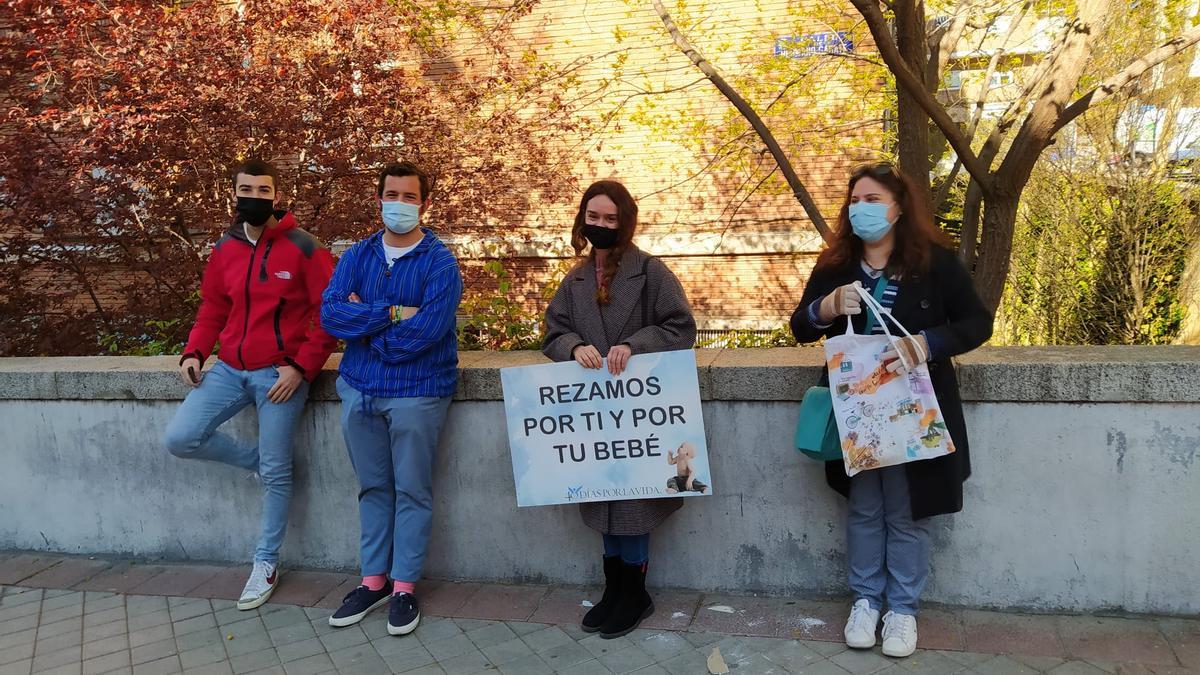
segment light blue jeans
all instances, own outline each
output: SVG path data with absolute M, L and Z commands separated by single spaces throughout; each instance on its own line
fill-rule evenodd
M 867 599 L 873 609 L 882 610 L 886 600 L 887 609 L 900 614 L 917 615 L 919 599 L 928 578 L 930 558 L 931 532 L 929 519 L 913 520 L 905 466 L 901 465 L 864 471 L 851 478 L 847 537 L 850 587 L 856 599 Z
M 342 430 L 352 464 L 360 485 L 359 499 L 361 572 L 363 576 L 387 574 L 394 581 L 416 583 L 420 578 L 430 537 L 433 505 L 432 478 L 433 464 L 439 438 L 452 397 L 383 398 L 364 395 L 339 377 L 335 385 L 343 403 Z
M 263 507 L 260 536 L 253 560 L 276 564 L 286 529 L 292 493 L 293 437 L 307 398 L 309 386 L 305 381 L 285 403 L 273 404 L 266 395 L 279 376 L 275 368 L 270 367 L 249 371 L 238 370 L 220 361 L 203 378 L 200 385 L 189 393 L 166 429 L 163 442 L 172 455 L 182 458 L 207 460 L 227 464 L 258 473 L 263 487 Z M 257 407 L 259 429 L 257 445 L 247 445 L 216 429 L 251 403 Z

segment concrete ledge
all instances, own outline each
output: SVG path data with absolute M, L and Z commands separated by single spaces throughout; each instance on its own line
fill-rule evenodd
M 981 349 L 960 364 L 973 465 L 962 513 L 933 519 L 933 573 L 925 597 L 931 601 L 978 607 L 1081 611 L 1111 610 L 1193 615 L 1200 612 L 1200 539 L 1190 534 L 1200 531 L 1200 348 Z M 178 381 L 174 357 L 0 359 L 0 458 L 0 548 L 159 559 L 243 562 L 256 539 L 262 489 L 241 470 L 206 462 L 178 460 L 162 449 L 162 434 L 189 388 Z M 822 357 L 816 348 L 764 350 L 701 350 L 698 363 L 712 473 L 712 495 L 688 500 L 652 537 L 651 585 L 707 592 L 764 592 L 815 597 L 845 593 L 845 502 L 825 486 L 825 466 L 800 456 L 791 446 L 800 395 L 819 375 Z M 599 537 L 583 525 L 574 506 L 517 508 L 498 372 L 501 367 L 545 362 L 539 353 L 462 353 L 459 399 L 450 409 L 436 461 L 434 521 L 427 576 L 476 582 L 592 583 L 600 574 Z M 357 565 L 357 483 L 341 437 L 341 408 L 332 387 L 336 356 L 322 375 L 294 441 L 294 501 L 281 559 L 289 566 L 352 569 Z M 239 439 L 254 439 L 258 421 L 252 407 L 238 414 L 221 429 Z
M 958 372 L 965 402 L 1121 402 L 1176 403 L 1200 402 L 1200 346 L 1112 347 L 996 347 L 980 349 L 960 359 Z M 175 376 L 176 357 L 46 357 L 42 358 L 0 358 L 0 400 L 181 400 L 188 390 Z M 764 349 L 705 349 L 697 351 L 701 396 L 705 401 L 798 401 L 819 376 L 824 354 L 816 347 Z M 460 352 L 460 384 L 455 400 L 502 401 L 499 368 L 548 362 L 539 352 Z M 338 400 L 332 384 L 341 355 L 333 355 L 310 397 L 318 401 Z

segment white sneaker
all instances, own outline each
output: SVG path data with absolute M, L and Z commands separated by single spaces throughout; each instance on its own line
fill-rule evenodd
M 875 646 L 876 640 L 876 631 L 879 618 L 879 611 L 871 608 L 867 599 L 860 599 L 854 603 L 844 631 L 846 646 L 857 649 L 869 649 Z
M 902 658 L 909 656 L 915 652 L 918 638 L 916 616 L 901 614 L 890 611 L 883 618 L 884 627 L 882 633 L 883 640 L 882 651 L 885 656 Z
M 236 605 L 238 610 L 248 610 L 256 608 L 267 602 L 276 587 L 279 576 L 277 566 L 263 561 L 255 561 L 252 572 L 246 584 Z

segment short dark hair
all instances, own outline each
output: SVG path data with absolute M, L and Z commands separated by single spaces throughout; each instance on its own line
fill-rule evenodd
M 382 197 L 386 177 L 391 176 L 401 177 L 410 176 L 415 176 L 419 179 L 420 189 L 420 198 L 422 202 L 426 200 L 431 190 L 431 181 L 427 173 L 415 163 L 409 161 L 393 162 L 386 166 L 379 175 L 377 189 L 377 196 Z
M 236 190 L 237 184 L 237 175 L 242 174 L 254 176 L 271 176 L 273 185 L 277 193 L 279 189 L 279 178 L 277 169 L 271 164 L 265 161 L 257 159 L 250 159 L 235 166 L 230 175 L 232 181 Z

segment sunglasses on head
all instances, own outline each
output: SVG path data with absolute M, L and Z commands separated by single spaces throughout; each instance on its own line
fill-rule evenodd
M 869 174 L 877 176 L 892 175 L 896 174 L 895 167 L 890 163 L 884 161 L 879 163 L 874 163 L 861 165 L 853 169 L 851 173 L 851 179 L 857 179 Z

